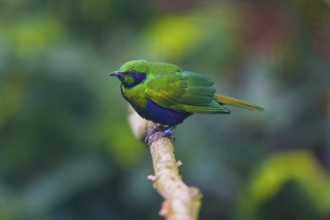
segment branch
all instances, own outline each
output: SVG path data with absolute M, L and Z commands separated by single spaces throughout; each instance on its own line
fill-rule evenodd
M 154 176 L 151 175 L 147 178 L 153 182 L 153 186 L 156 190 L 164 199 L 161 210 L 160 210 L 159 214 L 169 220 L 197 220 L 201 203 L 201 198 L 202 196 L 198 188 L 194 187 L 190 187 L 185 184 L 180 176 L 178 167 L 183 163 L 180 161 L 176 161 L 174 153 L 174 147 L 170 139 L 166 137 L 163 137 L 153 142 L 149 147 L 153 163 L 154 172 Z M 130 106 L 129 115 L 129 121 L 134 134 L 139 140 L 144 140 L 147 131 L 155 127 L 155 123 L 142 119 Z

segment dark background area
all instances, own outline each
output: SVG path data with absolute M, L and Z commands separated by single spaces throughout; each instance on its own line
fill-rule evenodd
M 0 220 L 56 220 L 161 219 L 158 214 L 162 200 L 145 177 L 153 172 L 148 148 L 134 138 L 127 122 L 127 104 L 121 96 L 118 81 L 106 75 L 126 61 L 137 59 L 175 63 L 184 69 L 201 73 L 214 80 L 218 92 L 253 102 L 266 108 L 265 112 L 255 112 L 232 108 L 231 115 L 194 115 L 176 128 L 176 157 L 184 162 L 180 171 L 187 183 L 199 187 L 204 195 L 200 218 L 207 220 L 231 219 L 242 220 L 323 220 L 330 219 L 330 64 L 330 4 L 329 0 L 251 1 L 144 0 L 140 1 L 116 0 L 47 1 L 37 0 L 1 0 L 0 5 Z

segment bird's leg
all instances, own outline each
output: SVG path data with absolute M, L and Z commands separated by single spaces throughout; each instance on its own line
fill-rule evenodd
M 171 126 L 165 129 L 167 130 L 164 130 L 164 134 L 166 134 L 163 136 L 169 137 L 173 143 L 175 140 L 175 138 L 172 132 L 175 128 L 175 126 Z
M 145 143 L 148 145 L 152 144 L 155 141 L 163 137 L 168 137 L 172 140 L 170 141 L 174 141 L 174 137 L 172 133 L 172 130 L 176 127 L 174 126 L 170 126 L 170 127 L 159 124 L 157 124 L 154 128 L 149 130 L 145 138 Z

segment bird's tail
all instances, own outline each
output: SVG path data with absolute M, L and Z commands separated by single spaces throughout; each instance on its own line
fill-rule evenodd
M 231 97 L 223 95 L 217 94 L 214 96 L 217 102 L 221 104 L 224 104 L 233 106 L 247 109 L 252 110 L 257 110 L 262 111 L 265 109 L 261 107 L 251 103 L 241 100 Z

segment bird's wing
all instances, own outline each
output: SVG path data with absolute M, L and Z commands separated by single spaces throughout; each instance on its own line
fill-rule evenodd
M 214 95 L 215 91 L 212 81 L 202 75 L 186 71 L 175 72 L 177 73 L 163 74 L 157 74 L 147 81 L 145 92 L 147 98 L 161 106 L 167 108 L 180 112 L 199 113 L 228 113 L 230 112 L 214 100 Z

